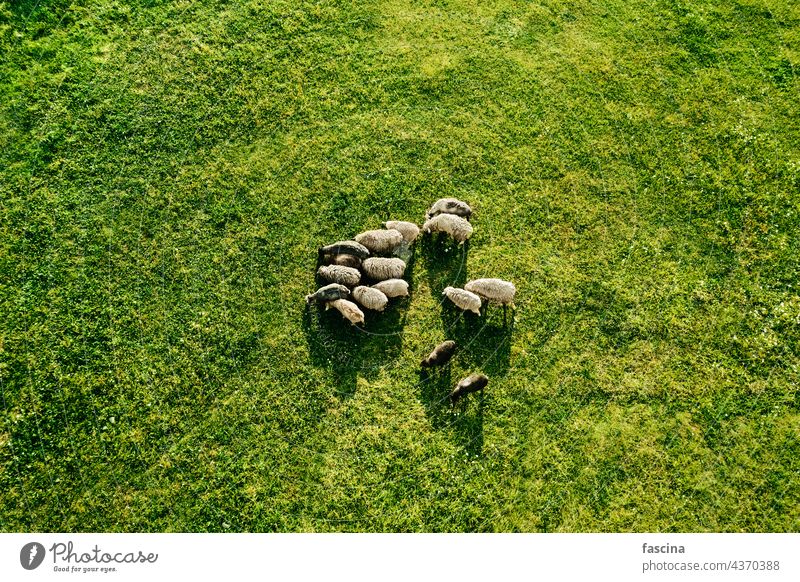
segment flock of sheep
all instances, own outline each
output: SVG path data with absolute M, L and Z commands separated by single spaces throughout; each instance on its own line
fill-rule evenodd
M 364 313 L 359 306 L 382 313 L 392 298 L 409 296 L 408 282 L 403 279 L 407 264 L 396 255 L 405 256 L 420 233 L 444 233 L 462 246 L 474 232 L 469 219 L 473 211 L 466 202 L 453 198 L 444 198 L 435 202 L 426 214 L 426 220 L 421 228 L 412 222 L 390 221 L 383 223 L 383 229 L 366 231 L 349 240 L 336 242 L 319 248 L 317 276 L 327 284 L 305 297 L 307 304 L 314 302 L 337 310 L 352 324 L 365 324 Z M 512 307 L 516 290 L 513 283 L 495 278 L 483 278 L 467 282 L 463 288 L 446 287 L 442 294 L 460 309 L 480 316 L 482 305 L 491 302 Z M 489 382 L 484 374 L 473 374 L 459 382 L 449 396 L 453 406 L 463 395 L 483 389 Z M 421 363 L 422 367 L 445 366 L 456 351 L 455 341 L 449 340 L 437 346 L 430 355 Z

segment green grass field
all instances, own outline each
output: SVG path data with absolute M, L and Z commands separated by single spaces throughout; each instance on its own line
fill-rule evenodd
M 244 0 L 238 1 L 4 0 L 0 13 L 0 531 L 799 531 L 800 518 L 800 5 L 792 0 L 427 0 Z M 306 309 L 302 296 L 315 290 L 316 248 L 394 219 L 420 221 L 429 204 L 443 195 L 463 198 L 473 206 L 475 234 L 465 249 L 421 240 L 411 266 L 412 296 L 358 330 L 333 313 Z M 491 307 L 485 319 L 461 318 L 440 300 L 442 287 L 482 276 L 509 278 L 518 288 L 513 323 Z M 464 346 L 447 378 L 421 378 L 417 362 L 446 337 Z M 485 394 L 453 413 L 444 400 L 451 384 L 474 370 L 491 377 Z

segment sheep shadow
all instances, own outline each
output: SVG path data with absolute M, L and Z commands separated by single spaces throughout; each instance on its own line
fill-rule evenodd
M 450 405 L 449 394 L 454 385 L 452 378 L 452 365 L 449 363 L 441 368 L 421 368 L 419 374 L 419 387 L 420 399 L 425 409 L 426 414 L 435 428 L 442 428 L 448 425 L 450 421 Z
M 450 325 L 451 335 L 459 347 L 458 352 L 463 367 L 474 371 L 480 369 L 491 379 L 505 376 L 509 370 L 511 346 L 514 329 L 514 313 L 509 307 L 504 314 L 503 307 L 490 304 L 482 309 L 482 316 L 462 312 L 453 306 L 443 306 L 443 320 L 446 325 Z M 453 314 L 453 309 L 459 313 Z
M 409 283 L 409 288 L 413 290 L 414 284 L 413 277 L 413 273 L 416 261 L 416 249 L 417 245 L 416 241 L 411 243 L 404 242 L 392 252 L 391 256 L 394 257 L 399 258 L 406 263 L 406 269 L 404 275 L 405 280 Z
M 365 310 L 365 322 L 363 326 L 353 326 L 335 309 L 325 310 L 323 306 L 307 305 L 303 313 L 302 326 L 308 345 L 311 363 L 315 366 L 329 371 L 328 376 L 338 398 L 347 399 L 355 394 L 359 377 L 369 380 L 378 376 L 384 367 L 399 357 L 402 341 L 401 333 L 406 311 L 407 301 L 394 299 L 382 314 Z
M 474 456 L 483 456 L 484 436 L 483 425 L 487 396 L 484 391 L 475 394 L 469 395 L 457 403 L 452 412 L 453 419 L 452 424 L 457 443 L 467 453 Z
M 467 261 L 469 250 L 469 241 L 461 245 L 456 244 L 449 236 L 440 233 L 436 235 L 429 235 L 424 237 L 421 243 L 421 249 L 426 258 L 428 287 L 435 300 L 439 302 L 443 300 L 442 292 L 446 286 L 462 287 L 466 281 L 467 269 Z

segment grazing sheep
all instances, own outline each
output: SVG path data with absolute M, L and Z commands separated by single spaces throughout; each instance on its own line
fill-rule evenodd
M 467 220 L 459 216 L 452 214 L 440 214 L 428 220 L 424 224 L 422 228 L 423 232 L 427 233 L 436 232 L 443 232 L 449 235 L 461 245 L 473 234 L 473 228 Z
M 385 229 L 393 229 L 399 231 L 402 235 L 404 240 L 409 244 L 415 241 L 419 234 L 420 230 L 416 224 L 404 221 L 388 221 L 381 224 Z
M 441 214 L 449 214 L 461 216 L 468 219 L 471 215 L 472 211 L 470 207 L 466 202 L 453 198 L 443 198 L 436 201 L 426 214 L 426 218 L 428 219 Z
M 447 340 L 436 346 L 427 358 L 421 361 L 421 367 L 425 367 L 444 366 L 452 357 L 456 348 L 456 343 L 451 340 Z
M 405 297 L 409 295 L 409 285 L 404 279 L 389 279 L 377 283 L 371 286 L 385 294 L 387 298 Z
M 448 286 L 443 291 L 442 295 L 446 296 L 453 303 L 459 308 L 466 311 L 471 311 L 480 317 L 481 300 L 479 296 L 474 293 L 459 288 L 455 288 Z
M 361 268 L 362 261 L 356 256 L 348 254 L 339 254 L 331 257 L 330 261 L 332 264 L 344 266 L 357 269 Z
M 377 289 L 371 287 L 359 286 L 353 290 L 353 298 L 366 308 L 376 311 L 382 312 L 388 303 L 388 298 L 384 293 Z
M 470 393 L 476 392 L 485 388 L 488 383 L 488 378 L 482 374 L 473 374 L 461 380 L 450 394 L 450 399 L 453 406 L 458 402 L 458 400 Z
M 400 231 L 393 229 L 387 230 L 372 230 L 364 232 L 356 236 L 355 240 L 367 248 L 372 253 L 390 253 L 403 242 L 404 238 Z
M 514 306 L 513 302 L 516 290 L 515 286 L 510 282 L 499 279 L 488 278 L 469 281 L 464 287 L 464 289 L 478 295 L 482 298 L 489 301 L 500 303 L 505 306 L 508 305 Z
M 318 251 L 320 256 L 329 255 L 349 254 L 357 257 L 363 260 L 370 255 L 369 250 L 361 244 L 355 241 L 339 241 L 322 247 Z
M 351 294 L 348 288 L 340 284 L 333 283 L 326 286 L 322 287 L 312 294 L 306 295 L 305 299 L 307 304 L 311 303 L 312 301 L 323 302 L 346 298 Z
M 324 279 L 333 283 L 337 283 L 351 287 L 356 285 L 359 283 L 361 276 L 360 272 L 356 269 L 338 265 L 332 265 L 328 266 L 323 266 L 318 269 L 318 274 Z
M 388 279 L 397 279 L 402 278 L 406 267 L 405 262 L 397 258 L 368 258 L 363 262 L 362 267 L 364 273 L 373 280 L 380 281 Z
M 349 321 L 354 325 L 357 323 L 364 323 L 364 314 L 355 303 L 344 299 L 338 299 L 326 303 L 326 311 L 332 307 L 336 309 Z

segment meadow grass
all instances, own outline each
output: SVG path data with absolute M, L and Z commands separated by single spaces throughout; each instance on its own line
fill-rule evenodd
M 800 242 L 800 5 L 790 0 L 428 0 L 230 1 L 0 0 L 0 531 L 800 531 Z M 305 308 L 303 296 L 313 291 L 317 247 L 395 219 L 421 222 L 426 206 L 441 196 L 457 196 L 473 205 L 475 234 L 465 248 L 422 239 L 409 270 L 413 296 L 355 329 L 334 313 Z M 510 279 L 518 288 L 513 321 L 491 307 L 485 319 L 458 316 L 440 297 L 442 287 L 485 275 Z M 473 370 L 491 377 L 486 393 L 453 412 L 445 402 L 448 388 Z M 446 337 L 463 345 L 449 372 L 421 377 L 418 361 Z

